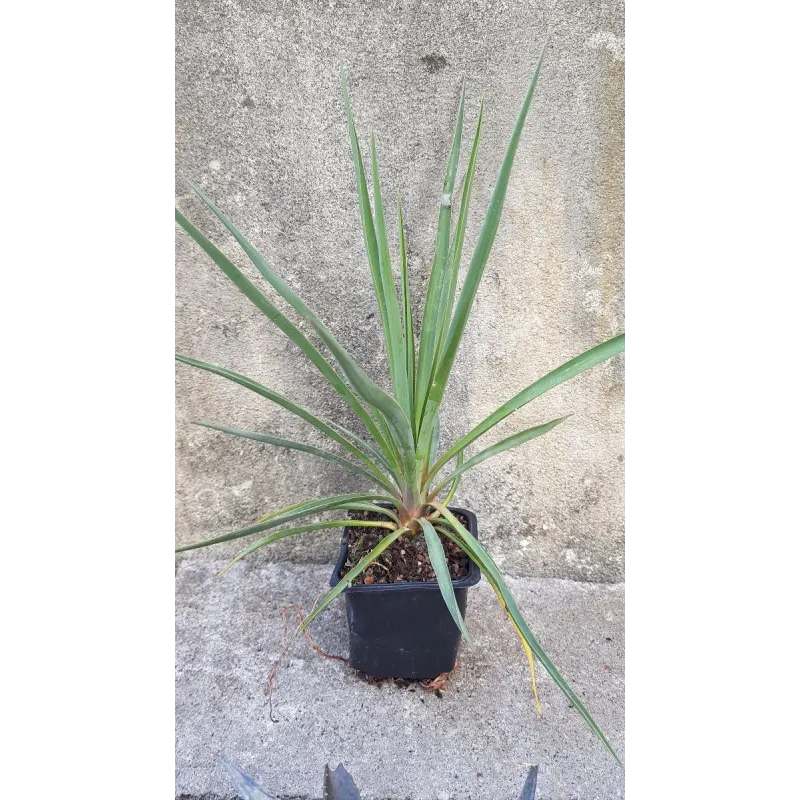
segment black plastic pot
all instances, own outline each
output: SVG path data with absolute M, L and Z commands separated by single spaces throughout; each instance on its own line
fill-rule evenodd
M 343 593 L 346 601 L 349 632 L 349 664 L 355 669 L 375 677 L 392 677 L 412 679 L 431 679 L 454 668 L 461 635 L 444 602 L 436 582 L 405 582 L 389 584 L 364 584 L 348 587 Z M 452 581 L 457 603 L 463 617 L 466 611 L 468 587 L 476 585 L 482 577 L 479 568 L 471 561 L 466 577 Z M 331 587 L 337 584 L 347 556 L 348 536 L 344 534 L 338 559 L 331 578 Z M 464 516 L 468 521 L 467 529 L 477 538 L 477 518 L 470 510 L 450 507 L 451 512 Z

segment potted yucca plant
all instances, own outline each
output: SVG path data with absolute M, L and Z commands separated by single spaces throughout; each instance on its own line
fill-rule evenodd
M 374 137 L 369 141 L 373 202 L 370 198 L 344 72 L 341 77 L 365 242 L 388 354 L 392 391 L 386 392 L 361 369 L 324 324 L 200 188 L 190 184 L 205 206 L 220 220 L 273 289 L 312 328 L 328 352 L 324 354 L 178 208 L 175 219 L 244 295 L 276 324 L 325 377 L 364 427 L 358 432 L 316 416 L 287 397 L 231 370 L 178 354 L 177 359 L 240 384 L 302 418 L 341 449 L 339 453 L 268 435 L 207 423 L 207 427 L 229 434 L 305 452 L 334 462 L 365 480 L 364 491 L 302 501 L 275 511 L 244 528 L 178 549 L 182 551 L 251 536 L 258 537 L 236 556 L 229 566 L 274 541 L 311 531 L 346 528 L 330 590 L 304 620 L 307 628 L 342 591 L 347 599 L 351 666 L 373 675 L 430 679 L 453 668 L 460 635 L 470 641 L 464 621 L 467 588 L 484 576 L 493 588 L 528 656 L 535 697 L 534 657 L 541 663 L 609 751 L 617 758 L 603 733 L 540 646 L 523 617 L 493 559 L 478 540 L 475 514 L 449 506 L 463 474 L 483 461 L 549 432 L 566 418 L 560 417 L 517 433 L 466 457 L 465 450 L 502 420 L 543 393 L 624 350 L 624 333 L 569 360 L 512 397 L 470 431 L 445 448 L 439 445 L 439 412 L 453 364 L 497 231 L 513 162 L 543 60 L 540 56 L 514 128 L 460 293 L 456 291 L 483 116 L 482 102 L 461 191 L 455 231 L 451 232 L 454 188 L 461 146 L 464 99 L 463 88 L 440 202 L 437 238 L 418 342 L 415 342 L 401 205 L 398 199 L 398 237 L 401 298 L 396 291 Z M 331 521 L 300 521 L 330 511 L 344 512 Z

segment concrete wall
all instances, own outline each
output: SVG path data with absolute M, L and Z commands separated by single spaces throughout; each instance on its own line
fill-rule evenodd
M 345 122 L 338 87 L 338 61 L 345 63 L 362 138 L 375 128 L 386 196 L 402 193 L 418 322 L 434 245 L 438 198 L 463 74 L 468 84 L 465 135 L 471 139 L 481 93 L 486 99 L 484 128 L 465 252 L 471 250 L 533 64 L 549 27 L 551 41 L 528 123 L 521 143 L 501 225 L 458 359 L 443 417 L 443 440 L 460 435 L 520 389 L 575 354 L 623 330 L 623 213 L 624 37 L 622 1 L 468 2 L 276 2 L 272 0 L 177 0 L 177 165 L 202 185 L 320 315 L 368 371 L 381 381 L 387 378 L 386 361 L 361 234 Z M 508 573 L 602 581 L 623 580 L 624 361 L 620 356 L 528 405 L 488 435 L 484 443 L 569 411 L 576 415 L 546 437 L 485 463 L 466 476 L 456 500 L 478 513 L 482 535 Z M 308 497 L 356 489 L 359 482 L 326 462 L 196 428 L 190 420 L 208 420 L 320 443 L 303 422 L 223 379 L 179 365 L 177 369 L 177 534 L 180 543 L 243 525 L 269 510 Z M 351 423 L 337 397 L 283 336 L 238 293 L 183 233 L 177 235 L 177 351 L 241 371 L 328 417 Z M 257 557 L 325 561 L 334 556 L 338 531 L 290 539 Z M 178 204 L 245 266 L 231 242 L 179 185 Z M 186 555 L 196 559 L 236 551 L 233 545 Z

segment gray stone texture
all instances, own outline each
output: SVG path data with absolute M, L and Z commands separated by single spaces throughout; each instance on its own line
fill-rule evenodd
M 234 798 L 232 781 L 215 756 L 220 753 L 249 773 L 266 789 L 283 798 L 320 798 L 323 763 L 344 763 L 360 787 L 364 800 L 411 798 L 415 800 L 508 800 L 519 796 L 529 764 L 540 764 L 537 800 L 610 800 L 624 795 L 624 774 L 540 666 L 536 672 L 544 716 L 536 716 L 525 655 L 486 581 L 469 591 L 466 621 L 476 645 L 461 647 L 458 666 L 440 698 L 418 686 L 368 685 L 346 665 L 317 656 L 302 636 L 297 639 L 277 673 L 271 720 L 265 690 L 268 676 L 282 646 L 281 608 L 297 601 L 306 612 L 326 586 L 331 570 L 322 566 L 244 561 L 220 579 L 215 574 L 225 561 L 184 559 L 177 571 L 176 796 L 217 800 Z M 509 584 L 533 630 L 624 760 L 624 586 L 537 578 L 509 579 Z M 316 643 L 330 653 L 348 655 L 344 601 L 340 599 L 311 627 Z M 297 619 L 291 614 L 289 629 L 296 627 Z
M 177 0 L 177 160 L 180 171 L 199 182 L 317 312 L 372 376 L 387 382 L 386 358 L 363 244 L 338 77 L 339 61 L 346 66 L 362 142 L 375 129 L 388 207 L 398 191 L 404 202 L 417 324 L 433 253 L 437 205 L 463 75 L 467 91 L 465 161 L 481 94 L 487 103 L 465 252 L 470 254 L 530 73 L 549 28 L 548 53 L 515 165 L 502 222 L 456 365 L 443 414 L 443 441 L 459 436 L 520 389 L 573 356 L 623 330 L 623 3 L 568 0 L 549 2 L 298 2 Z M 623 580 L 623 359 L 619 357 L 538 399 L 487 435 L 485 443 L 570 411 L 573 418 L 543 438 L 490 461 L 466 475 L 456 500 L 477 512 L 483 537 L 507 574 L 611 582 Z M 181 365 L 177 366 L 177 534 L 181 544 L 245 524 L 269 510 L 304 498 L 357 489 L 358 480 L 323 461 L 196 428 L 191 420 L 211 421 L 321 443 L 303 422 L 223 379 Z M 241 371 L 330 418 L 353 424 L 336 396 L 283 336 L 247 302 L 183 233 L 177 233 L 177 351 Z M 327 532 L 288 539 L 257 558 L 331 562 L 339 533 Z M 179 183 L 177 204 L 245 267 L 246 259 Z M 188 559 L 220 558 L 237 550 L 234 545 L 190 553 Z

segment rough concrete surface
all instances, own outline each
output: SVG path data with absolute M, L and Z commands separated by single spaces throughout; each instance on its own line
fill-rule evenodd
M 536 717 L 524 653 L 485 580 L 469 592 L 466 620 L 476 646 L 461 648 L 458 667 L 440 698 L 414 685 L 406 688 L 366 685 L 346 665 L 317 656 L 303 638 L 297 640 L 277 675 L 271 722 L 265 690 L 268 675 L 282 644 L 281 609 L 295 601 L 307 612 L 328 581 L 329 567 L 243 563 L 219 579 L 214 576 L 224 562 L 198 559 L 181 561 L 177 573 L 176 796 L 222 800 L 234 797 L 229 777 L 214 755 L 220 753 L 252 775 L 264 788 L 284 798 L 320 798 L 322 765 L 342 762 L 353 775 L 365 800 L 412 798 L 416 800 L 506 800 L 518 797 L 529 764 L 540 764 L 537 800 L 606 800 L 624 795 L 623 774 L 542 669 L 537 672 L 544 717 Z M 508 581 L 529 624 L 624 759 L 624 586 L 520 577 Z M 344 601 L 339 599 L 311 630 L 318 644 L 330 653 L 348 654 Z
M 470 254 L 536 57 L 549 29 L 548 51 L 508 192 L 504 216 L 455 368 L 443 413 L 443 442 L 452 441 L 521 389 L 562 362 L 623 330 L 623 212 L 624 38 L 622 1 L 549 0 L 520 3 L 485 0 L 374 2 L 242 0 L 178 0 L 176 28 L 177 161 L 179 170 L 200 183 L 326 322 L 376 380 L 387 379 L 386 359 L 363 245 L 338 76 L 338 62 L 346 66 L 362 142 L 371 126 L 376 133 L 387 207 L 398 191 L 404 202 L 417 326 L 433 253 L 437 205 L 463 75 L 466 79 L 465 162 L 482 93 L 487 101 L 465 251 Z M 465 476 L 457 501 L 477 512 L 483 536 L 510 574 L 609 582 L 623 580 L 623 359 L 619 357 L 538 399 L 486 435 L 485 444 L 568 411 L 575 416 L 547 436 L 484 464 Z M 177 366 L 177 516 L 179 543 L 249 523 L 266 511 L 301 499 L 355 489 L 358 481 L 327 462 L 194 427 L 190 421 L 211 421 L 321 443 L 299 419 L 219 377 Z M 186 236 L 177 234 L 177 351 L 241 371 L 332 419 L 354 424 L 334 393 L 276 329 L 245 300 Z M 337 537 L 314 534 L 283 541 L 259 559 L 332 560 Z M 244 267 L 247 261 L 181 184 L 176 202 Z M 225 549 L 197 552 L 192 558 L 220 558 L 236 549 L 234 543 Z

